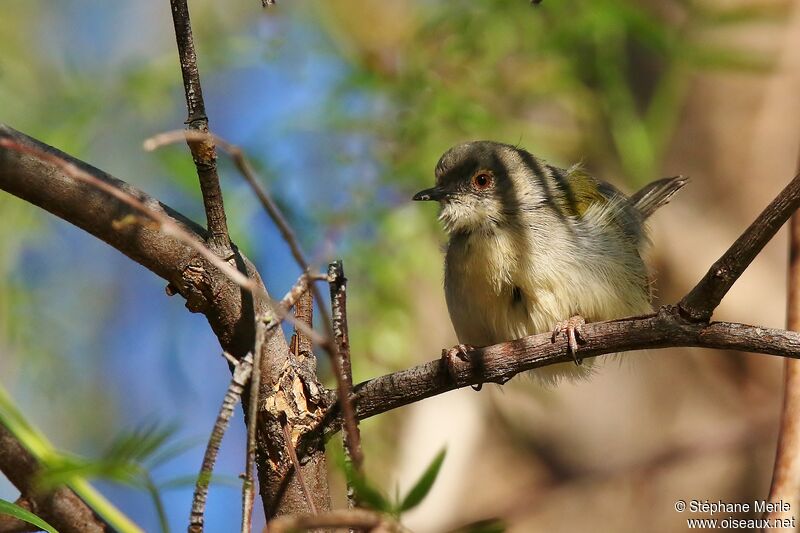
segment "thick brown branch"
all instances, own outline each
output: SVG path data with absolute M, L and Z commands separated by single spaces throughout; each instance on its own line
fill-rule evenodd
M 251 290 L 257 289 L 255 283 L 240 272 L 230 264 L 220 258 L 193 234 L 184 229 L 169 217 L 158 210 L 153 210 L 133 195 L 85 171 L 57 156 L 30 146 L 21 144 L 7 138 L 0 138 L 0 147 L 33 156 L 44 162 L 52 163 L 70 177 L 101 191 L 128 205 L 143 216 L 129 216 L 122 220 L 116 221 L 117 226 L 132 225 L 152 225 L 156 227 L 166 236 L 174 237 L 182 243 L 190 247 L 223 272 L 232 280 L 242 287 Z
M 712 267 L 700 282 L 678 304 L 682 314 L 691 320 L 699 322 L 708 321 L 724 296 L 757 255 L 800 205 L 800 175 L 797 175 L 786 187 L 764 210 L 759 216 Z
M 40 468 L 39 461 L 0 423 L 0 470 L 19 491 L 29 504 L 31 511 L 40 516 L 62 533 L 99 533 L 108 531 L 108 527 L 71 489 L 64 487 L 58 488 L 50 492 L 38 492 L 35 486 L 36 476 Z
M 158 226 L 118 223 L 140 215 L 133 207 L 99 189 L 77 179 L 52 162 L 15 149 L 0 147 L 0 188 L 69 222 L 102 240 L 161 277 L 185 297 L 190 311 L 205 313 L 224 350 L 242 358 L 252 348 L 254 336 L 252 303 L 253 297 L 245 293 L 233 282 L 211 265 L 194 249 L 178 239 L 164 234 Z M 205 242 L 207 234 L 201 227 L 134 187 L 102 171 L 0 123 L 0 138 L 58 158 L 84 172 L 138 200 L 150 210 L 167 217 L 200 242 Z M 256 299 L 265 311 L 267 306 L 263 287 L 255 269 L 248 260 L 237 253 L 235 258 L 238 269 L 244 272 L 258 284 Z
M 470 351 L 467 361 L 454 360 L 449 371 L 440 359 L 364 382 L 355 387 L 355 400 L 358 418 L 363 419 L 455 389 L 486 382 L 504 383 L 518 373 L 558 363 L 571 362 L 564 342 L 552 342 L 551 334 L 545 333 Z M 627 351 L 673 347 L 700 347 L 742 351 L 800 358 L 800 333 L 734 323 L 718 322 L 707 324 L 687 321 L 672 305 L 660 309 L 657 314 L 606 322 L 585 324 L 583 331 L 585 342 L 579 347 L 582 358 Z M 325 432 L 338 429 L 342 422 L 331 417 L 331 423 Z
M 212 137 L 206 137 L 200 140 L 188 142 L 198 174 L 207 220 L 210 242 L 218 253 L 225 256 L 230 250 L 230 242 L 216 162 L 216 150 Z M 190 129 L 205 133 L 209 131 L 202 92 L 188 9 L 187 0 L 170 0 L 187 106 L 188 116 L 186 123 Z

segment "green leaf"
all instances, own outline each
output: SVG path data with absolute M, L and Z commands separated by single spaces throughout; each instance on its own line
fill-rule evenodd
M 446 455 L 446 448 L 443 448 L 435 457 L 417 482 L 412 488 L 400 504 L 398 508 L 399 512 L 405 512 L 419 505 L 429 492 L 433 485 L 439 473 Z
M 8 515 L 31 524 L 42 530 L 46 531 L 49 533 L 58 533 L 57 530 L 41 518 L 27 510 L 11 502 L 1 499 L 0 500 L 0 514 Z

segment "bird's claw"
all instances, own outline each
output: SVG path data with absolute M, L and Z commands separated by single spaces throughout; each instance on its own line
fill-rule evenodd
M 442 360 L 446 367 L 449 375 L 453 381 L 457 381 L 457 375 L 454 367 L 456 358 L 463 362 L 468 362 L 469 360 L 468 352 L 475 349 L 473 346 L 465 344 L 458 344 L 450 348 L 442 350 Z M 482 383 L 470 386 L 476 391 L 480 391 L 482 387 Z
M 577 315 L 565 320 L 557 323 L 553 330 L 551 339 L 553 343 L 556 342 L 556 338 L 562 333 L 567 337 L 568 345 L 568 354 L 570 354 L 577 365 L 582 365 L 582 357 L 578 357 L 578 342 L 584 342 L 582 331 L 583 326 L 586 322 L 581 316 Z

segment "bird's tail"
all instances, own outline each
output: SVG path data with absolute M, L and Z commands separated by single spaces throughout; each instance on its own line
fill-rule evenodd
M 670 201 L 673 195 L 689 182 L 689 178 L 684 176 L 677 176 L 670 178 L 666 178 L 655 181 L 645 186 L 631 196 L 631 200 L 635 208 L 646 218 L 653 214 L 656 210 Z

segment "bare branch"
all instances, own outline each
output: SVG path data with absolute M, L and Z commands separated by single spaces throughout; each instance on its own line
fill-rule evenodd
M 253 367 L 253 353 L 248 353 L 242 360 L 238 361 L 234 358 L 225 354 L 227 360 L 234 365 L 232 378 L 225 395 L 206 448 L 193 496 L 190 519 L 190 525 L 188 529 L 189 533 L 202 533 L 204 526 L 204 515 L 209 485 L 222 439 L 227 429 L 235 407 L 239 401 L 245 385 L 250 378 Z
M 159 211 L 151 209 L 140 200 L 122 189 L 111 184 L 85 171 L 68 161 L 55 155 L 14 141 L 6 138 L 0 138 L 0 147 L 28 154 L 58 166 L 61 170 L 75 179 L 96 188 L 128 205 L 154 222 L 156 226 L 164 235 L 172 237 L 191 248 L 219 269 L 233 281 L 242 287 L 251 291 L 256 288 L 255 283 L 218 256 L 207 247 L 204 243 L 197 240 L 196 236 L 183 229 L 171 219 Z M 140 218 L 132 217 L 128 217 L 113 222 L 115 227 L 120 229 L 129 223 L 141 224 Z
M 249 391 L 249 407 L 247 411 L 250 417 L 247 426 L 247 432 L 245 462 L 245 470 L 242 491 L 242 512 L 241 533 L 250 533 L 255 494 L 255 482 L 254 469 L 256 450 L 256 432 L 258 416 L 259 397 L 261 381 L 260 367 L 261 363 L 261 353 L 268 334 L 270 337 L 280 323 L 277 319 L 273 320 L 274 324 L 266 324 L 258 317 L 255 325 L 256 331 L 256 338 L 254 352 L 253 372 L 251 373 Z
M 313 297 L 310 292 L 306 291 L 297 301 L 294 308 L 294 333 L 290 347 L 295 357 L 298 361 L 310 363 L 311 368 L 316 369 L 316 362 L 313 347 L 314 339 L 319 338 L 324 341 L 325 339 L 313 330 Z
M 231 250 L 231 246 L 216 163 L 216 150 L 212 138 L 207 136 L 202 139 L 188 143 L 197 171 L 203 199 L 211 245 L 220 255 L 226 255 Z M 203 98 L 187 3 L 187 0 L 170 0 L 188 113 L 187 124 L 190 129 L 204 133 L 209 131 Z
M 359 419 L 363 419 L 455 389 L 486 382 L 505 383 L 518 373 L 554 364 L 572 361 L 564 343 L 553 343 L 551 333 L 545 333 L 470 351 L 466 361 L 457 360 L 450 363 L 451 371 L 438 358 L 424 364 L 367 381 L 355 386 L 355 402 Z M 673 347 L 700 347 L 768 354 L 800 359 L 800 333 L 727 322 L 697 323 L 686 320 L 674 306 L 664 306 L 654 315 L 586 324 L 583 331 L 585 342 L 579 349 L 583 358 L 627 351 Z M 331 417 L 326 431 L 338 430 L 341 421 Z
M 289 246 L 295 260 L 304 272 L 310 272 L 310 267 L 292 230 L 281 211 L 261 184 L 260 180 L 241 149 L 211 133 L 188 133 L 182 134 L 189 138 L 211 138 L 224 150 L 229 153 L 239 171 L 249 184 L 276 225 Z M 357 432 L 357 422 L 342 367 L 337 345 L 333 340 L 335 336 L 331 320 L 316 284 L 312 284 L 310 289 L 319 306 L 319 310 L 328 339 L 319 343 L 328 355 L 337 385 L 337 392 L 346 426 L 352 435 Z M 160 134 L 145 141 L 144 147 L 151 150 L 179 140 L 181 134 L 173 131 Z
M 714 265 L 697 285 L 678 304 L 681 313 L 690 320 L 700 322 L 708 321 L 724 296 L 753 260 L 800 205 L 800 174 L 792 180 Z
M 352 398 L 353 390 L 352 369 L 351 365 L 346 300 L 347 279 L 344 275 L 342 261 L 336 261 L 329 264 L 328 275 L 330 285 L 331 303 L 333 320 L 332 324 L 347 396 Z M 353 420 L 352 428 L 346 424 L 343 430 L 343 440 L 346 460 L 350 461 L 354 469 L 358 472 L 362 471 L 363 457 L 360 439 L 360 432 L 357 419 Z M 354 488 L 348 483 L 347 492 L 349 508 L 354 508 L 357 504 Z
M 254 319 L 273 308 L 256 268 L 234 247 L 233 258 L 238 269 L 252 279 L 259 290 L 247 293 L 210 264 L 195 250 L 149 225 L 115 223 L 140 214 L 124 202 L 65 173 L 61 167 L 49 161 L 0 146 L 0 188 L 48 211 L 101 239 L 165 279 L 185 298 L 188 310 L 205 314 L 224 351 L 241 358 L 253 349 L 255 336 Z M 149 208 L 164 214 L 202 242 L 206 241 L 207 234 L 204 229 L 137 189 L 91 166 L 8 127 L 0 124 L 0 137 L 54 155 L 138 199 Z M 302 511 L 307 507 L 294 507 L 300 488 L 294 484 L 278 486 L 270 461 L 281 458 L 269 456 L 277 450 L 264 448 L 265 440 L 259 444 L 258 464 L 263 498 L 270 506 L 269 514 Z M 265 387 L 269 390 L 283 377 L 283 369 L 289 358 L 289 350 L 283 335 L 272 335 L 265 344 L 261 370 Z M 306 457 L 309 470 L 323 472 L 325 467 L 322 447 L 317 447 Z M 264 427 L 258 429 L 267 439 L 274 431 L 272 421 L 264 421 Z
M 20 492 L 30 506 L 30 510 L 44 519 L 62 533 L 100 533 L 108 531 L 109 527 L 69 488 L 63 487 L 42 494 L 34 484 L 41 467 L 37 460 L 16 438 L 6 427 L 0 424 L 0 470 Z
M 389 517 L 378 512 L 361 509 L 353 509 L 351 510 L 336 510 L 316 515 L 294 515 L 279 517 L 269 522 L 265 532 L 276 533 L 288 533 L 292 531 L 320 528 L 335 528 L 339 529 L 358 528 L 375 532 L 386 532 L 402 533 L 408 531 Z
M 145 150 L 151 151 L 159 148 L 186 139 L 189 144 L 203 142 L 216 143 L 221 149 L 228 153 L 240 173 L 256 195 L 263 207 L 278 229 L 282 237 L 289 247 L 292 255 L 301 270 L 305 271 L 309 270 L 309 264 L 302 250 L 296 235 L 283 214 L 268 192 L 261 184 L 261 180 L 239 147 L 208 131 L 187 131 L 173 130 L 156 135 L 144 141 L 143 145 Z

